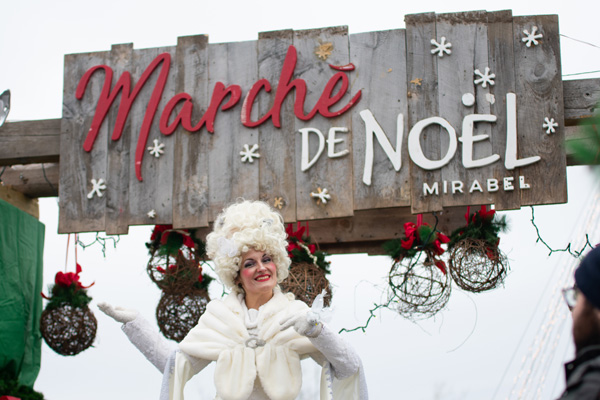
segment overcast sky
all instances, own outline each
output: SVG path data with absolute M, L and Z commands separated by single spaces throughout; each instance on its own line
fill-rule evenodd
M 372 399 L 453 399 L 554 398 L 563 386 L 562 363 L 573 355 L 570 340 L 570 317 L 560 298 L 560 289 L 568 285 L 574 261 L 570 256 L 552 255 L 537 241 L 529 207 L 508 214 L 512 229 L 499 243 L 510 259 L 511 270 L 503 288 L 473 296 L 454 287 L 449 306 L 434 319 L 412 323 L 385 309 L 370 324 L 366 332 L 343 334 L 357 349 L 364 362 Z M 350 33 L 403 28 L 405 14 L 433 11 L 437 12 L 512 9 L 514 15 L 558 14 L 562 35 L 600 45 L 597 23 L 600 6 L 582 1 L 552 1 L 540 2 L 504 1 L 497 8 L 474 1 L 441 2 L 437 1 L 390 5 L 391 1 L 345 2 L 306 1 L 290 3 L 281 1 L 232 1 L 228 2 L 182 1 L 34 1 L 20 0 L 2 4 L 0 31 L 0 90 L 11 89 L 12 99 L 9 121 L 62 117 L 63 54 L 109 50 L 112 44 L 134 42 L 134 49 L 175 45 L 179 35 L 208 34 L 210 43 L 257 39 L 258 32 L 282 29 L 302 29 L 347 25 Z M 100 300 L 135 308 L 152 321 L 160 293 L 144 273 L 148 257 L 144 242 L 149 239 L 150 227 L 135 227 L 103 256 L 97 245 L 79 253 L 83 284 L 96 283 L 89 292 L 99 325 L 95 346 L 74 357 L 59 357 L 43 343 L 42 369 L 35 387 L 50 400 L 149 399 L 158 397 L 161 376 L 127 341 L 116 323 L 104 317 L 95 306 Z M 332 325 L 335 329 L 356 327 L 366 322 L 370 308 L 385 297 L 385 276 L 391 265 L 389 258 L 349 255 L 331 257 L 335 315 Z M 598 227 L 598 180 L 584 167 L 568 167 L 569 204 L 535 208 L 536 221 L 546 241 L 558 249 L 572 242 L 579 245 L 587 232 L 592 243 L 600 242 Z M 65 268 L 66 235 L 57 235 L 58 208 L 56 199 L 41 200 L 41 220 L 46 226 L 44 285 L 52 283 L 56 272 Z M 600 70 L 600 49 L 562 37 L 561 44 L 563 75 Z M 188 389 L 188 399 L 213 399 L 212 370 L 205 370 Z M 214 283 L 210 295 L 218 298 L 223 288 Z M 309 370 L 305 381 L 316 382 L 315 370 Z M 312 399 L 310 386 L 305 393 L 305 399 Z M 90 242 L 94 236 L 86 235 L 81 240 Z M 578 78 L 600 77 L 598 73 Z

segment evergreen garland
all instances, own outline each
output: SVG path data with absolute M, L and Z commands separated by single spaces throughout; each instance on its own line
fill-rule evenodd
M 304 233 L 307 227 L 300 227 L 300 225 L 296 231 L 293 231 L 292 223 L 287 225 L 286 232 L 288 235 L 288 255 L 293 263 L 303 263 L 314 264 L 323 270 L 327 274 L 331 273 L 330 272 L 329 268 L 330 262 L 324 259 L 329 255 L 327 253 L 317 249 L 315 244 L 313 244 L 309 236 L 304 236 Z
M 12 396 L 24 400 L 44 400 L 44 397 L 42 393 L 37 392 L 31 387 L 19 384 L 16 363 L 13 359 L 6 365 L 0 369 L 0 396 Z
M 497 248 L 500 239 L 498 235 L 501 232 L 507 232 L 508 226 L 505 215 L 499 217 L 494 210 L 487 210 L 487 206 L 483 205 L 480 210 L 472 214 L 468 212 L 464 215 L 468 225 L 456 229 L 452 234 L 450 239 L 449 248 L 453 247 L 460 241 L 467 238 L 473 239 L 477 239 L 485 241 L 489 247 L 493 249 Z

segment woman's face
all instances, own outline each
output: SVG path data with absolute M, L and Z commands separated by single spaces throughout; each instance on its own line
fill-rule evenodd
M 272 292 L 277 283 L 277 268 L 270 255 L 264 252 L 251 249 L 242 255 L 242 260 L 238 279 L 242 286 L 246 294 L 256 294 Z

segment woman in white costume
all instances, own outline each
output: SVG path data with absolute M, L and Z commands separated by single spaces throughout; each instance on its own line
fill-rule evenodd
M 183 340 L 175 351 L 150 323 L 140 317 L 137 312 L 100 303 L 99 308 L 117 321 L 124 323 L 123 330 L 132 342 L 164 375 L 160 399 L 183 400 L 184 384 L 211 362 L 216 361 L 214 378 L 218 400 L 294 400 L 299 396 L 302 380 L 300 360 L 309 356 L 322 366 L 320 400 L 368 399 L 368 395 L 360 358 L 348 344 L 319 320 L 319 315 L 311 311 L 305 303 L 295 300 L 292 294 L 283 294 L 277 284 L 287 278 L 290 261 L 286 248 L 286 234 L 281 216 L 263 202 L 242 201 L 234 204 L 225 209 L 215 222 L 213 232 L 207 236 L 207 254 L 213 260 L 218 277 L 232 292 L 224 298 L 211 301 L 198 323 Z

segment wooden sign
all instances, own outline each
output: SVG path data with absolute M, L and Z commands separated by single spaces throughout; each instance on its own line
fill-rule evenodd
M 406 16 L 406 29 L 348 35 L 346 27 L 260 33 L 257 41 L 211 44 L 205 35 L 178 38 L 177 46 L 137 50 L 130 44 L 113 46 L 110 51 L 66 56 L 60 159 L 60 232 L 105 231 L 110 234 L 126 233 L 130 224 L 174 224 L 177 228 L 206 227 L 226 205 L 238 198 L 265 200 L 280 210 L 286 222 L 351 217 L 357 211 L 409 206 L 414 214 L 473 204 L 495 204 L 497 209 L 514 209 L 524 205 L 567 202 L 558 16 L 513 17 L 509 11 L 492 12 L 476 11 L 450 14 L 418 14 Z

